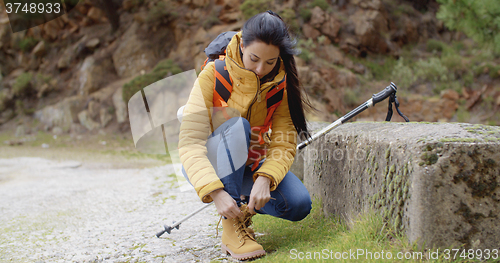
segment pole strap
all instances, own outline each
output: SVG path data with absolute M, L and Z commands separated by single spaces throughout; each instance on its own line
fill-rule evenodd
M 409 119 L 400 111 L 399 106 L 399 102 L 397 99 L 396 93 L 395 92 L 390 95 L 388 106 L 388 112 L 386 117 L 386 121 L 390 121 L 392 117 L 393 114 L 392 105 L 394 103 L 396 110 L 401 117 L 407 122 L 409 122 Z

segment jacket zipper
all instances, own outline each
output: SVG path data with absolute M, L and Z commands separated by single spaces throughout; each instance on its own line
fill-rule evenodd
M 261 93 L 268 89 L 273 87 L 273 85 L 271 85 L 267 88 L 263 90 L 260 89 L 260 78 L 253 72 L 251 73 L 254 73 L 257 79 L 258 86 L 257 87 L 257 92 L 252 101 L 250 104 L 247 114 L 247 115 L 246 119 L 250 122 L 251 113 L 251 109 L 253 105 L 256 101 L 261 95 Z M 234 64 L 238 66 L 241 69 L 246 70 L 248 69 L 243 68 L 236 63 L 232 58 L 230 58 Z

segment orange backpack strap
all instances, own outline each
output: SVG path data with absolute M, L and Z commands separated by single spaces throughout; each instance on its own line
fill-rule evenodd
M 277 86 L 272 88 L 266 95 L 267 113 L 265 121 L 263 126 L 256 126 L 251 128 L 253 133 L 255 130 L 258 134 L 259 144 L 264 144 L 265 142 L 263 137 L 266 132 L 271 128 L 272 124 L 271 120 L 274 113 L 277 108 L 280 104 L 283 99 L 284 93 L 286 86 L 286 75 L 278 84 Z M 251 167 L 253 172 L 258 166 L 260 160 L 259 157 L 267 155 L 267 150 L 264 149 L 260 151 L 253 151 L 249 152 L 249 157 L 255 160 Z
M 228 101 L 232 91 L 232 80 L 230 75 L 227 69 L 225 60 L 222 56 L 221 59 L 217 59 L 214 61 L 215 65 L 215 73 L 214 94 L 213 98 L 214 102 L 214 107 L 227 107 L 227 101 Z
M 277 86 L 272 88 L 266 95 L 267 113 L 266 120 L 265 118 L 264 126 L 271 126 L 271 119 L 273 114 L 276 109 L 280 104 L 283 99 L 284 91 L 286 87 L 286 75 L 278 84 Z

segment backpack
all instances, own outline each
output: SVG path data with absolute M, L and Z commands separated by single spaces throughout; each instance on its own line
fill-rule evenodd
M 215 80 L 213 101 L 214 107 L 228 107 L 227 103 L 232 91 L 232 79 L 227 69 L 225 60 L 226 48 L 232 38 L 237 32 L 233 31 L 229 31 L 220 34 L 210 43 L 204 51 L 207 56 L 207 58 L 201 68 L 203 69 L 207 63 L 214 61 L 215 67 Z M 284 90 L 286 87 L 286 77 L 284 77 L 274 89 L 274 87 L 269 90 L 266 95 L 267 113 L 263 126 L 250 127 L 252 131 L 258 131 L 258 136 L 259 144 L 264 144 L 265 142 L 262 136 L 271 128 L 272 124 L 271 118 L 274 112 L 280 104 L 283 98 Z M 256 159 L 252 167 L 253 171 L 258 165 L 260 156 L 265 155 L 266 151 L 249 150 L 249 158 Z M 222 111 L 225 117 L 229 120 L 229 117 L 223 109 Z

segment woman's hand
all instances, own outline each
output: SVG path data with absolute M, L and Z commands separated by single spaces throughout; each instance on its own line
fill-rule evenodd
M 248 205 L 248 208 L 250 212 L 254 214 L 256 213 L 254 209 L 260 210 L 270 199 L 271 198 L 270 193 L 270 186 L 271 180 L 268 178 L 264 176 L 258 176 L 254 183 L 254 184 L 251 191 L 250 198 Z
M 224 190 L 222 189 L 218 189 L 210 194 L 210 195 L 214 201 L 216 207 L 219 214 L 229 219 L 235 218 L 243 216 L 243 214 L 240 209 L 237 205 L 235 200 Z

